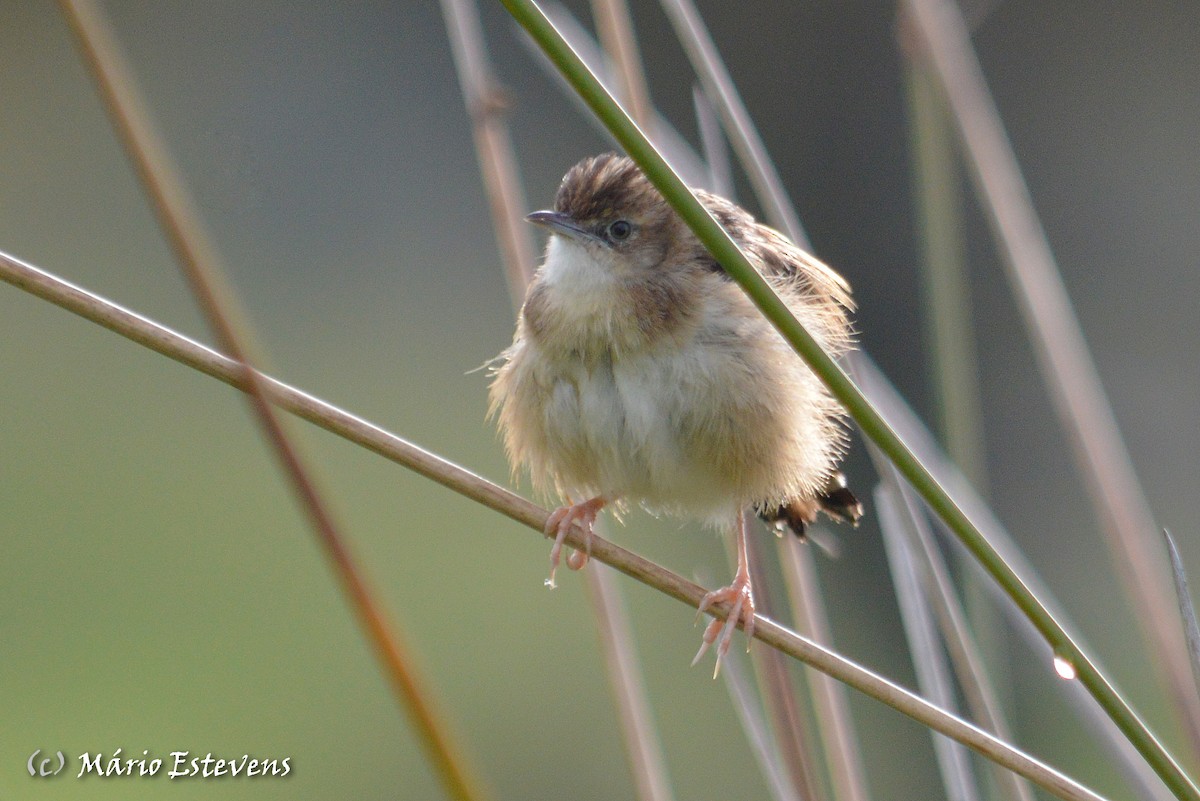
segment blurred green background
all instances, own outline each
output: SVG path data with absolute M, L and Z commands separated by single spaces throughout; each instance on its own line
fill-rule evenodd
M 0 798 L 436 798 L 441 792 L 237 392 L 3 284 L 0 291 Z M 170 2 L 105 4 L 152 108 L 228 264 L 229 275 L 274 374 L 489 477 L 505 481 L 508 466 L 485 415 L 485 375 L 469 372 L 508 344 L 513 322 L 438 4 Z M 1200 574 L 1196 456 L 1200 449 L 1197 303 L 1200 189 L 1200 18 L 1191 2 L 1003 2 L 978 4 L 975 42 L 1159 523 L 1175 531 L 1186 561 Z M 292 425 L 371 579 L 498 798 L 612 799 L 632 792 L 580 579 L 566 574 L 553 594 L 543 588 L 548 546 L 535 535 L 379 458 L 301 424 Z M 890 3 L 700 4 L 820 254 L 856 286 L 862 343 L 925 418 L 932 419 L 917 273 L 902 76 Z M 0 247 L 194 337 L 209 340 L 53 3 L 0 0 Z M 1113 676 L 1170 744 L 1180 747 L 1141 650 L 978 211 L 966 204 L 992 497 L 999 515 L 1055 590 Z M 700 637 L 688 609 L 623 580 L 678 798 L 766 797 L 723 687 L 689 662 Z M 515 104 L 510 116 L 531 207 L 548 204 L 560 175 L 579 157 L 611 147 L 536 64 L 498 3 L 482 8 L 491 54 Z M 838 559 L 820 565 L 839 649 L 914 686 L 872 512 Z M 1103 792 L 1127 791 L 1054 692 L 1046 657 L 1012 641 L 1008 683 L 1019 742 Z M 79 753 L 170 754 L 291 758 L 286 780 L 30 779 L 24 764 L 34 750 Z M 877 799 L 931 798 L 940 794 L 927 732 L 872 701 L 852 698 Z M 725 580 L 722 544 L 695 526 L 633 514 L 616 539 L 683 574 Z M 634 6 L 654 101 L 694 143 L 690 72 L 656 4 Z M 849 473 L 868 497 L 875 480 L 856 440 Z M 570 6 L 590 26 L 586 4 Z

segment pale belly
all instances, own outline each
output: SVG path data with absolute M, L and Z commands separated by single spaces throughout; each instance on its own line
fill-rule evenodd
M 588 370 L 581 364 L 559 366 L 543 416 L 550 462 L 558 468 L 560 481 L 578 493 L 614 495 L 657 511 L 724 520 L 745 501 L 737 468 L 741 456 L 722 446 L 731 440 L 730 421 L 722 421 L 718 385 L 705 381 L 686 356 L 677 352 L 668 359 L 646 354 L 612 363 L 606 361 Z
M 599 495 L 663 512 L 720 522 L 746 506 L 768 506 L 815 495 L 828 481 L 843 443 L 836 405 L 813 374 L 782 340 L 758 331 L 743 331 L 722 321 L 683 343 L 676 341 L 619 356 L 584 359 L 560 346 L 546 350 L 530 339 L 515 342 L 491 390 L 511 461 L 528 467 L 536 489 L 556 489 L 574 502 Z

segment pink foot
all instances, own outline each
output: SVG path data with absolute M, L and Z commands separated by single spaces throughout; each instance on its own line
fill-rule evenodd
M 755 610 L 751 585 L 749 575 L 740 570 L 730 585 L 708 593 L 703 597 L 698 607 L 697 618 L 714 604 L 725 602 L 731 605 L 730 612 L 726 620 L 715 618 L 709 623 L 704 632 L 702 645 L 692 662 L 693 667 L 713 643 L 719 641 L 717 645 L 714 680 L 719 673 L 722 658 L 726 655 L 730 647 L 732 635 L 740 621 L 749 642 L 753 636 L 755 624 Z
M 598 513 L 608 502 L 602 495 L 587 501 L 558 508 L 552 512 L 547 521 L 545 531 L 547 537 L 553 536 L 555 541 L 550 554 L 551 570 L 545 585 L 551 588 L 555 587 L 555 575 L 560 559 L 562 547 L 566 536 L 573 525 L 577 524 L 586 532 L 587 550 L 572 552 L 567 559 L 568 567 L 573 570 L 580 570 L 587 562 L 593 526 Z

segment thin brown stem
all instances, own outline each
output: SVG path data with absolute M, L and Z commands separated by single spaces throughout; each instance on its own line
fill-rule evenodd
M 883 479 L 893 506 L 893 513 L 901 521 L 890 534 L 905 536 L 909 541 L 905 547 L 921 580 L 926 600 L 935 618 L 965 701 L 973 719 L 1003 738 L 1012 740 L 1012 734 L 998 700 L 954 589 L 948 569 L 935 545 L 922 509 L 912 491 L 882 454 L 872 447 L 871 456 Z M 1010 801 L 1034 801 L 1029 785 L 1011 772 L 997 770 L 995 778 L 1002 796 Z
M 708 172 L 707 189 L 716 194 L 732 199 L 735 194 L 727 144 L 711 101 L 700 85 L 693 85 L 693 103 L 701 144 L 701 150 Z
M 902 531 L 903 524 L 896 493 L 888 483 L 877 486 L 873 496 L 898 607 L 919 687 L 928 698 L 955 712 L 957 701 L 945 652 L 938 638 L 926 595 L 920 583 L 910 543 Z M 969 801 L 981 801 L 981 790 L 967 751 L 958 744 L 934 735 L 932 743 L 947 797 Z
M 648 701 L 629 615 L 614 573 L 605 567 L 598 566 L 585 571 L 586 585 L 597 620 L 597 628 L 622 731 L 637 797 L 643 801 L 670 801 L 674 798 L 663 752 Z M 598 523 L 597 530 L 603 532 Z
M 644 71 L 626 0 L 593 0 L 592 5 L 599 41 L 615 66 L 620 89 L 617 95 L 626 105 L 632 118 L 647 134 L 651 139 L 655 138 L 653 127 L 655 115 L 651 102 Z
M 522 218 L 527 208 L 508 127 L 494 101 L 499 96 L 498 83 L 488 57 L 474 0 L 441 0 L 466 108 L 472 117 L 476 151 L 488 198 L 498 247 L 504 261 L 509 292 L 514 309 L 519 312 L 533 271 L 533 247 L 529 227 Z M 585 579 L 617 711 L 634 786 L 641 801 L 670 801 L 673 797 L 669 776 L 642 679 L 632 628 L 618 588 L 609 572 L 599 569 L 585 571 Z
M 983 726 L 1005 739 L 1012 740 L 1012 733 L 985 668 L 983 659 L 954 590 L 949 571 L 935 545 L 910 489 L 892 471 L 902 512 L 912 524 L 910 533 L 915 537 L 914 555 L 919 548 L 926 585 L 925 591 L 937 620 L 961 689 L 973 718 Z M 1031 787 L 1019 777 L 1007 771 L 996 771 L 995 778 L 1003 796 L 1011 801 L 1033 801 Z
M 518 309 L 533 270 L 534 250 L 532 238 L 521 217 L 526 206 L 515 166 L 515 157 L 508 128 L 503 119 L 508 102 L 507 95 L 497 82 L 488 61 L 477 11 L 470 0 L 442 0 L 442 6 L 465 106 L 471 119 L 475 147 L 499 250 L 503 261 L 510 295 Z
M 1098 801 L 1104 797 L 1005 742 L 827 648 L 802 637 L 771 620 L 760 616 L 755 619 L 756 639 L 826 673 L 1026 777 L 1061 799 Z M 403 466 L 536 531 L 541 537 L 550 512 L 483 478 L 366 421 L 266 375 L 259 374 L 266 399 L 278 407 Z M 244 367 L 234 360 L 102 298 L 1 252 L 0 279 L 245 392 Z M 576 527 L 565 537 L 569 547 L 590 548 L 592 557 L 696 610 L 707 590 L 599 536 L 587 537 Z M 724 602 L 709 609 L 712 615 L 725 618 L 731 608 Z
M 178 259 L 187 282 L 220 347 L 229 354 L 239 384 L 246 393 L 255 416 L 331 562 L 344 591 L 421 738 L 448 793 L 458 799 L 481 799 L 487 797 L 460 747 L 451 736 L 444 714 L 436 709 L 425 681 L 418 675 L 406 648 L 384 615 L 310 475 L 268 399 L 263 380 L 253 366 L 216 277 L 221 272 L 217 252 L 209 238 L 143 102 L 107 21 L 91 3 L 80 0 L 64 0 L 62 6 L 118 133 Z
M 809 669 L 808 676 L 815 713 L 820 724 L 818 728 L 822 739 L 834 795 L 839 801 L 866 801 L 870 799 L 861 752 L 843 686 L 834 681 L 828 675 Z M 779 549 L 785 568 L 785 574 L 794 577 L 786 583 L 796 624 L 801 633 L 824 645 L 832 644 L 832 637 L 820 590 L 819 576 L 809 547 L 793 536 L 780 540 Z
M 767 154 L 766 149 L 700 16 L 691 0 L 660 0 L 707 95 L 722 118 L 726 133 L 748 176 L 770 224 L 780 229 L 802 248 L 811 249 L 807 237 L 796 213 L 788 199 L 780 178 Z
M 553 0 L 548 0 L 542 10 L 550 17 L 573 49 L 606 86 L 615 87 L 619 80 L 614 74 L 613 66 L 589 31 L 563 6 Z M 650 128 L 654 133 L 654 141 L 677 172 L 695 186 L 704 185 L 709 171 L 688 143 L 665 118 L 655 112 Z M 567 100 L 581 109 L 586 109 L 578 95 L 562 82 L 562 77 L 533 41 L 522 36 L 518 41 L 528 49 L 538 65 L 544 69 L 549 77 L 558 84 Z M 584 111 L 583 119 L 607 138 L 608 133 L 594 116 Z
M 1200 701 L 1193 689 L 1186 649 L 1179 635 L 1178 612 L 1169 594 L 1170 578 L 1149 507 L 1136 476 L 1039 219 L 997 109 L 988 92 L 982 69 L 971 47 L 968 30 L 957 7 L 947 0 L 902 0 L 902 32 L 910 38 L 910 57 L 926 61 L 937 78 L 957 128 L 977 191 L 993 229 L 1029 331 L 1040 368 L 1066 432 L 1109 546 L 1112 561 L 1155 660 L 1150 660 L 1173 699 L 1172 705 L 1191 741 L 1193 752 L 1200 751 Z
M 817 774 L 816 750 L 812 746 L 806 720 L 786 665 L 779 652 L 757 649 L 752 652 L 753 662 L 769 719 L 776 748 L 797 797 L 814 801 L 827 798 Z M 744 539 L 748 564 L 756 586 L 765 587 L 766 567 L 762 544 L 757 536 Z M 774 618 L 778 617 L 769 592 L 756 593 L 756 608 L 762 615 Z M 742 526 L 746 526 L 749 513 L 745 511 Z

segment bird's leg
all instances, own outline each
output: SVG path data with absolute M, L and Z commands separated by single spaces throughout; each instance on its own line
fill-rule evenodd
M 555 573 L 559 563 L 562 548 L 566 535 L 577 522 L 586 533 L 586 550 L 573 552 L 567 559 L 568 567 L 574 570 L 581 569 L 586 563 L 589 555 L 593 525 L 597 515 L 609 501 L 605 496 L 598 496 L 587 501 L 560 507 L 554 510 L 548 518 L 545 529 L 546 537 L 555 537 L 550 556 L 551 570 L 546 586 L 555 588 Z
M 747 556 L 745 515 L 739 512 L 737 516 L 736 533 L 737 567 L 733 581 L 730 585 L 708 593 L 703 597 L 698 607 L 698 616 L 715 603 L 727 602 L 732 605 L 725 621 L 717 618 L 711 621 L 704 632 L 702 644 L 692 663 L 696 664 L 708 648 L 718 640 L 714 678 L 719 674 L 721 659 L 728 652 L 733 632 L 741 620 L 748 642 L 753 635 L 755 611 Z

